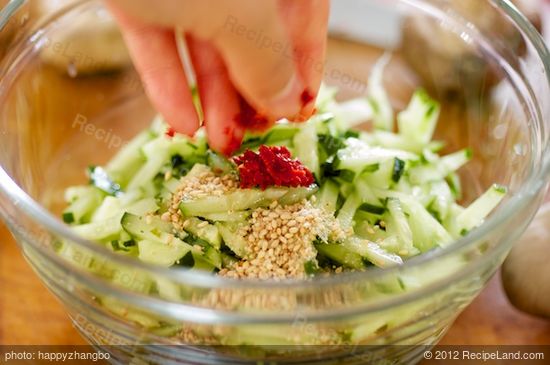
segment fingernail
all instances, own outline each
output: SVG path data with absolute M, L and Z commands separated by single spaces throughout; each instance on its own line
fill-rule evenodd
M 276 95 L 268 101 L 268 107 L 272 110 L 279 114 L 280 118 L 296 115 L 302 107 L 301 97 L 304 87 L 298 76 L 294 73 L 285 87 Z

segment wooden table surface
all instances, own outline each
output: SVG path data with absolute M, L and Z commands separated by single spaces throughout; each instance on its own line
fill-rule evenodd
M 8 230 L 0 224 L 0 344 L 41 344 L 45 345 L 76 344 L 85 344 L 83 340 L 72 326 L 61 304 L 46 289 L 24 260 Z M 515 310 L 508 302 L 501 288 L 497 274 L 482 293 L 459 317 L 442 342 L 444 344 L 486 345 L 493 344 L 512 344 L 516 345 L 529 344 L 535 345 L 550 344 L 550 321 L 534 318 Z M 82 96 L 82 92 L 68 91 L 62 82 L 59 91 L 67 99 L 73 94 Z M 367 74 L 365 70 L 359 67 L 353 71 L 363 75 Z M 402 77 L 398 70 L 394 70 L 394 77 Z M 65 114 L 70 103 L 63 103 Z M 341 52 L 342 60 L 346 59 L 345 52 Z M 333 49 L 338 48 L 339 44 L 332 44 Z M 337 57 L 328 63 L 333 62 L 338 63 Z

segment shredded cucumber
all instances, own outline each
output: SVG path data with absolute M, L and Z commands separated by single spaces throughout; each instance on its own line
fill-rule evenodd
M 352 252 L 356 253 L 363 257 L 377 266 L 382 267 L 388 267 L 402 264 L 403 262 L 402 258 L 396 254 L 392 254 L 388 252 L 375 243 L 364 240 L 354 237 L 344 241 L 343 246 Z
M 506 188 L 495 184 L 466 208 L 460 205 L 463 194 L 460 177 L 474 155 L 469 148 L 441 152 L 446 143 L 433 140 L 441 108 L 424 90 L 415 91 L 406 109 L 396 113 L 383 86 L 383 75 L 390 58 L 387 54 L 374 66 L 365 96 L 341 102 L 336 99 L 337 89 L 323 84 L 316 100 L 316 114 L 306 123 L 293 123 L 283 118 L 265 132 L 247 132 L 237 156 L 247 150 L 256 151 L 263 145 L 287 147 L 291 155 L 314 174 L 315 183 L 310 186 L 277 186 L 243 189 L 238 186 L 242 167 L 238 168 L 232 156 L 224 156 L 210 149 L 204 127 L 192 138 L 178 134 L 171 137 L 166 135 L 167 126 L 161 117 L 155 118 L 151 127 L 140 133 L 116 154 L 106 166 L 93 166 L 88 169 L 89 185 L 69 187 L 64 194 L 68 207 L 62 213 L 63 219 L 77 235 L 102 245 L 111 252 L 155 265 L 224 274 L 234 269 L 244 269 L 258 259 L 263 267 L 288 264 L 284 259 L 264 263 L 256 253 L 260 246 L 285 253 L 306 246 L 311 256 L 301 255 L 292 271 L 303 271 L 300 279 L 342 271 L 363 270 L 373 266 L 387 268 L 401 265 L 411 257 L 444 247 L 479 226 L 506 196 Z M 54 247 L 60 256 L 82 269 L 100 276 L 115 286 L 176 302 L 195 296 L 184 287 L 152 274 L 127 268 L 115 267 L 75 244 L 58 240 Z M 433 262 L 413 273 L 402 273 L 365 282 L 358 294 L 368 299 L 409 291 L 431 284 L 444 270 L 449 273 L 461 268 L 466 258 L 457 256 Z M 406 305 L 402 309 L 368 315 L 347 328 L 337 330 L 334 335 L 343 342 L 366 341 L 379 332 L 393 329 L 415 318 L 424 307 Z M 182 325 L 151 316 L 115 299 L 103 296 L 97 300 L 112 313 L 163 336 L 175 336 Z M 276 327 L 252 326 L 220 340 L 227 344 L 294 343 Z M 305 172 L 291 163 L 271 166 L 264 160 L 256 160 L 257 166 L 299 174 Z M 226 182 L 228 176 L 231 186 L 215 186 L 193 195 L 188 190 L 215 180 Z M 308 329 L 308 334 L 298 332 L 300 341 L 317 341 Z M 323 228 L 310 235 L 302 234 L 315 223 Z M 293 245 L 303 237 L 313 240 L 310 244 Z M 364 124 L 371 128 L 360 131 L 351 129 Z M 294 218 L 289 212 L 296 208 L 300 215 Z M 268 236 L 275 238 L 266 245 Z
M 368 99 L 374 115 L 374 124 L 376 128 L 384 130 L 393 130 L 393 121 L 394 113 L 389 98 L 383 85 L 383 78 L 384 70 L 391 58 L 390 54 L 383 55 L 374 66 L 369 79 L 368 88 Z
M 413 96 L 408 107 L 397 116 L 398 125 L 400 134 L 409 140 L 424 145 L 431 141 L 436 126 L 440 111 L 440 107 L 438 103 L 432 99 L 424 90 L 418 90 Z
M 294 136 L 295 156 L 317 177 L 319 177 L 320 170 L 318 152 L 318 141 L 316 129 L 314 124 L 307 124 Z
M 470 205 L 456 217 L 457 226 L 461 233 L 464 230 L 468 231 L 482 223 L 485 217 L 497 206 L 507 193 L 507 188 L 495 184 L 489 188 L 486 192 Z
M 89 168 L 90 185 L 68 188 L 65 195 L 68 206 L 62 218 L 82 237 L 97 241 L 115 252 L 163 266 L 179 265 L 199 270 L 218 271 L 251 255 L 250 244 L 241 234 L 258 207 L 268 210 L 307 201 L 325 213 L 340 230 L 340 234 L 330 235 L 320 234 L 313 243 L 318 256 L 303 265 L 308 276 L 328 270 L 336 263 L 347 269 L 361 270 L 370 263 L 382 267 L 399 265 L 408 258 L 449 244 L 480 224 L 502 200 L 506 192 L 505 188 L 495 185 L 465 209 L 457 203 L 462 194 L 459 172 L 472 158 L 472 151 L 467 148 L 444 155 L 439 153 L 444 143 L 432 140 L 441 108 L 424 90 L 416 91 L 405 109 L 395 114 L 383 85 L 383 72 L 389 61 L 387 54 L 374 66 L 366 95 L 342 102 L 336 101 L 337 89 L 323 85 L 316 100 L 317 113 L 306 123 L 292 123 L 284 119 L 263 133 L 247 132 L 238 155 L 248 149 L 255 151 L 262 145 L 287 146 L 292 156 L 314 174 L 316 183 L 309 187 L 228 188 L 194 198 L 192 194 L 182 194 L 180 201 L 173 201 L 181 187 L 189 183 L 194 184 L 205 175 L 230 176 L 237 179 L 240 173 L 232 159 L 209 149 L 204 128 L 192 138 L 177 134 L 172 137 L 166 135 L 167 124 L 158 116 L 152 126 L 135 137 L 104 167 Z M 179 298 L 179 292 L 158 281 L 158 289 L 165 298 Z M 394 281 L 380 286 L 386 291 L 403 290 L 403 282 Z M 370 122 L 375 130 L 357 131 L 350 128 Z

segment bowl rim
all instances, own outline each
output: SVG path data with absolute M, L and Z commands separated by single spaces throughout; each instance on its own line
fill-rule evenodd
M 318 286 L 347 284 L 394 274 L 418 267 L 428 262 L 447 257 L 479 241 L 484 237 L 513 218 L 514 213 L 522 209 L 540 194 L 550 173 L 550 145 L 547 140 L 542 140 L 540 148 L 542 152 L 541 162 L 542 168 L 536 170 L 531 163 L 530 173 L 515 195 L 501 205 L 499 210 L 485 221 L 482 225 L 472 230 L 466 237 L 462 237 L 446 247 L 431 251 L 408 260 L 401 266 L 385 269 L 373 267 L 361 272 L 353 272 L 323 277 L 317 277 L 307 280 L 292 279 L 277 281 L 245 280 L 231 279 L 197 271 L 160 267 L 114 253 L 96 243 L 81 238 L 69 229 L 60 219 L 55 217 L 45 208 L 26 193 L 9 175 L 0 165 L 0 189 L 19 209 L 36 223 L 54 235 L 65 238 L 78 245 L 115 263 L 160 275 L 180 283 L 209 288 L 285 288 L 292 289 L 309 288 Z M 537 58 L 543 65 L 549 87 L 550 87 L 550 54 L 541 36 L 534 27 L 509 0 L 491 0 L 493 4 L 506 14 L 514 25 L 522 31 L 536 52 Z M 13 0 L 5 8 L 0 10 L 0 29 L 17 11 L 27 1 L 23 0 Z M 85 3 L 94 2 L 91 0 L 81 0 L 50 16 L 44 25 L 63 16 Z M 394 0 L 425 11 L 425 0 Z M 56 253 L 35 242 L 29 243 L 51 259 Z M 536 113 L 534 117 L 542 126 L 550 116 L 543 116 L 536 102 Z M 0 83 L 4 82 L 6 72 L 12 67 L 6 67 L 0 74 Z M 438 281 L 438 287 L 448 285 L 446 278 Z M 419 295 L 425 292 L 424 287 L 412 293 Z M 456 273 L 469 270 L 467 264 Z M 432 287 L 428 284 L 427 289 Z

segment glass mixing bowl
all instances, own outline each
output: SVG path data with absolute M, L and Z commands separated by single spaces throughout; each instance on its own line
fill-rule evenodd
M 2 64 L 0 72 L 0 211 L 30 264 L 54 294 L 60 298 L 81 334 L 92 344 L 107 345 L 114 361 L 127 364 L 135 357 L 151 363 L 254 363 L 259 359 L 276 359 L 280 363 L 363 363 L 377 359 L 406 363 L 418 361 L 425 346 L 436 344 L 462 309 L 472 301 L 502 262 L 514 242 L 526 228 L 542 200 L 550 172 L 549 135 L 549 54 L 537 32 L 508 0 L 486 1 L 498 27 L 488 26 L 454 2 L 433 0 L 341 0 L 333 2 L 325 83 L 340 86 L 340 100 L 363 94 L 370 68 L 386 49 L 395 53 L 383 79 L 396 109 L 403 109 L 416 86 L 423 85 L 444 104 L 436 137 L 447 142 L 449 152 L 469 145 L 475 152 L 475 160 L 462 172 L 465 205 L 494 182 L 509 186 L 509 196 L 481 226 L 450 246 L 409 260 L 402 266 L 384 270 L 374 268 L 367 271 L 301 281 L 265 282 L 232 280 L 181 269 L 165 269 L 138 262 L 75 236 L 60 219 L 64 187 L 85 182 L 84 168 L 106 162 L 123 143 L 149 124 L 155 113 L 145 97 L 132 66 L 118 59 L 116 66 L 82 69 L 82 62 L 100 62 L 93 55 L 75 51 L 102 40 L 101 27 L 89 27 L 79 44 L 71 44 L 70 32 L 77 32 L 82 14 L 100 24 L 108 16 L 99 1 L 78 1 L 55 13 L 44 16 L 34 10 L 34 1 L 10 1 L 0 14 Z M 426 33 L 444 37 L 447 41 L 426 43 Z M 463 50 L 456 56 L 449 56 L 449 48 Z M 56 242 L 66 242 L 62 251 Z

